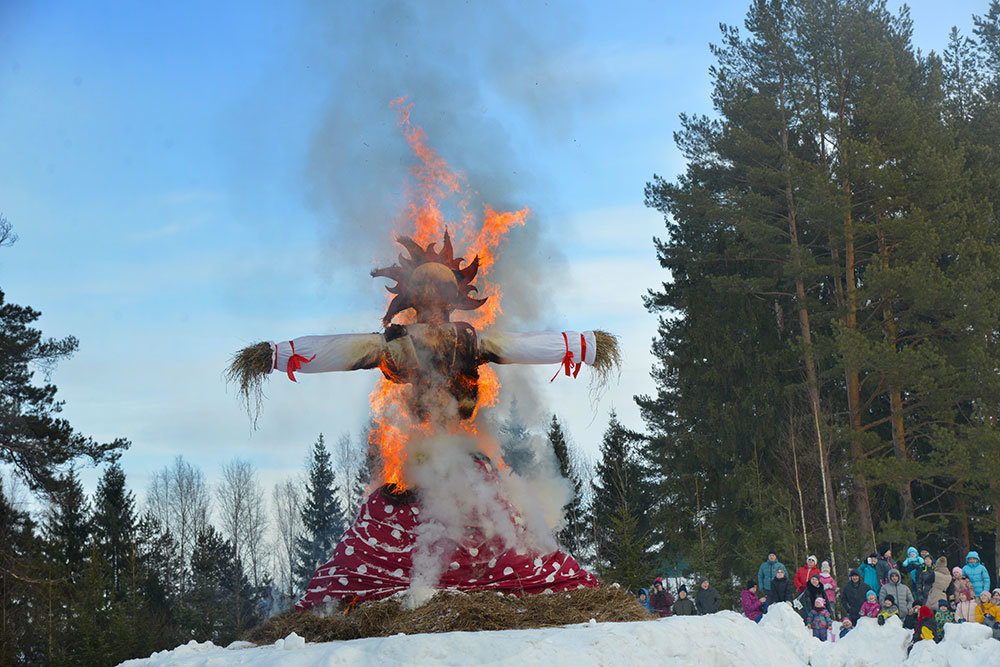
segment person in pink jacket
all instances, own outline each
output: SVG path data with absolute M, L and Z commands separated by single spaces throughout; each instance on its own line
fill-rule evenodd
M 758 586 L 756 581 L 750 580 L 747 584 L 741 595 L 741 600 L 743 611 L 747 618 L 759 623 L 764 611 L 763 606 L 764 598 L 758 597 L 757 588 Z
M 960 600 L 957 605 L 955 612 L 955 618 L 956 622 L 975 622 L 975 612 L 976 604 L 969 591 L 963 589 L 960 593 Z
M 830 563 L 824 560 L 821 565 L 820 582 L 824 589 L 824 593 L 827 599 L 827 608 L 832 612 L 834 608 L 839 588 L 835 580 L 830 573 Z
M 866 596 L 866 600 L 862 605 L 860 609 L 860 617 L 876 618 L 881 609 L 878 601 L 878 597 L 874 590 L 868 590 Z

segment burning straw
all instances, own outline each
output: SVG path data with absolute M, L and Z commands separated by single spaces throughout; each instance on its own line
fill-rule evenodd
M 261 410 L 263 394 L 263 380 L 271 371 L 273 359 L 271 345 L 267 342 L 260 342 L 244 348 L 234 355 L 229 366 L 225 372 L 227 382 L 237 384 L 248 414 L 252 419 L 255 428 Z
M 592 618 L 600 622 L 650 621 L 653 617 L 639 604 L 633 595 L 616 586 L 584 588 L 562 593 L 527 595 L 520 598 L 491 591 L 464 593 L 453 591 L 440 591 L 427 603 L 413 610 L 406 610 L 397 598 L 359 604 L 347 614 L 335 610 L 329 615 L 322 615 L 309 611 L 284 613 L 269 619 L 265 624 L 247 632 L 243 638 L 259 645 L 270 644 L 294 631 L 308 641 L 319 642 L 405 634 L 539 628 L 586 622 Z

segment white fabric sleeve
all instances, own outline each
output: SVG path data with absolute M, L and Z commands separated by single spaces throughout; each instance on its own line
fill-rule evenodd
M 372 368 L 378 365 L 385 344 L 384 337 L 380 334 L 349 334 L 299 337 L 291 341 L 271 343 L 273 359 L 272 370 L 287 372 L 289 359 L 295 354 L 299 359 L 293 372 L 312 373 L 355 370 L 361 368 Z
M 479 333 L 481 351 L 497 357 L 500 364 L 550 364 L 561 363 L 566 356 L 568 350 L 572 355 L 573 364 L 580 363 L 592 364 L 596 356 L 597 341 L 593 331 L 579 332 L 569 331 L 563 332 L 512 333 L 495 331 Z

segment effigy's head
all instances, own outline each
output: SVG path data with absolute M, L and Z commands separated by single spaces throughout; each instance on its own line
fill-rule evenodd
M 450 237 L 446 229 L 441 250 L 436 250 L 436 243 L 430 243 L 425 248 L 409 237 L 403 236 L 396 239 L 406 250 L 409 255 L 400 254 L 396 265 L 371 271 L 372 277 L 385 277 L 395 281 L 395 285 L 386 287 L 387 291 L 396 295 L 390 303 L 383 319 L 383 325 L 388 326 L 396 315 L 411 308 L 415 310 L 417 322 L 435 324 L 449 321 L 453 310 L 473 310 L 482 306 L 488 299 L 475 299 L 469 294 L 478 290 L 472 283 L 479 269 L 479 256 L 462 269 L 463 257 L 455 258 Z

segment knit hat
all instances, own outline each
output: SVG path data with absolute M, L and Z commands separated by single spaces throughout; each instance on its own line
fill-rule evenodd
M 940 609 L 940 607 L 944 607 L 948 608 L 949 606 L 949 602 L 945 599 L 939 599 L 937 605 Z
M 767 555 L 769 556 L 773 554 L 773 555 L 777 556 L 776 552 L 774 549 L 770 549 L 772 550 L 769 550 Z
M 687 589 L 685 584 L 681 584 L 678 589 L 678 594 L 681 592 L 687 593 Z
M 918 612 L 918 619 L 922 620 L 934 616 L 933 612 L 930 608 L 925 605 L 921 605 Z
M 820 596 L 816 598 L 814 602 L 814 606 L 818 608 L 824 608 L 826 604 L 825 598 L 821 596 Z
M 815 563 L 816 562 L 818 562 L 816 556 L 814 555 L 809 555 L 807 558 L 807 563 L 810 559 L 811 560 Z
M 878 552 L 880 556 L 884 556 L 886 552 L 891 550 L 891 546 L 887 545 L 884 544 L 879 547 L 879 552 Z
M 952 575 L 956 577 L 958 576 L 962 576 L 963 572 L 961 567 L 955 566 L 957 567 L 953 567 L 952 571 Z
M 745 590 L 749 590 L 758 585 L 756 581 L 751 579 L 752 580 L 747 580 L 745 587 Z
M 823 561 L 821 565 L 821 571 L 825 573 L 829 573 L 830 571 L 830 565 L 828 561 Z
M 889 594 L 887 594 L 884 601 L 888 601 L 891 605 L 895 605 L 895 599 L 893 595 Z
M 873 552 L 869 554 L 869 558 L 875 559 L 877 560 L 879 554 Z
M 866 594 L 866 599 L 869 597 L 873 597 L 877 598 L 877 595 L 874 590 L 869 589 Z

